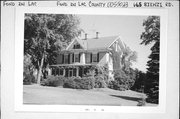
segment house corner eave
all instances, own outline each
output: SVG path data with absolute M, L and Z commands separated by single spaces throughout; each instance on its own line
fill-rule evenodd
M 110 48 L 111 47 L 113 43 L 119 39 L 121 39 L 121 36 L 117 36 L 117 38 L 115 38 L 115 40 L 107 47 Z
M 76 42 L 79 43 L 81 47 L 85 50 L 88 48 L 84 47 L 85 46 L 81 44 L 83 43 L 79 42 L 79 39 L 78 38 L 74 38 L 76 39 L 72 39 L 74 40 L 69 44 L 65 50 L 70 50 L 71 46 Z
M 69 50 L 70 46 L 76 41 L 76 39 L 72 39 L 74 40 L 69 44 L 65 50 Z

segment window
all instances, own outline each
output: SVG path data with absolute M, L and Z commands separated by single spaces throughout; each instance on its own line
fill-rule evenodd
M 60 69 L 60 75 L 63 75 L 63 69 Z
M 72 64 L 73 60 L 73 54 L 69 54 L 69 63 Z
M 60 68 L 56 68 L 56 75 L 59 75 L 60 70 L 58 69 Z
M 69 77 L 72 77 L 73 75 L 73 69 L 70 69 L 69 72 Z
M 75 60 L 75 62 L 80 62 L 80 59 L 79 54 L 74 54 Z
M 64 63 L 67 64 L 68 64 L 69 59 L 68 56 L 70 55 L 66 54 L 64 56 Z
M 98 58 L 97 54 L 92 54 L 92 62 L 98 62 Z
M 91 53 L 86 53 L 85 55 L 85 59 L 86 63 L 91 63 Z
M 81 48 L 80 44 L 75 44 L 74 47 L 74 49 L 80 49 Z
M 100 52 L 99 55 L 99 61 L 105 56 L 106 52 Z
M 56 75 L 56 69 L 54 68 L 52 68 L 52 75 Z
M 73 76 L 76 76 L 76 70 L 78 69 L 74 68 L 73 71 Z
M 61 55 L 58 55 L 57 60 L 57 64 L 63 64 L 63 54 L 59 54 Z

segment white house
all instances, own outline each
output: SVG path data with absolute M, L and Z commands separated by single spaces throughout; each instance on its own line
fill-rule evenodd
M 109 71 L 109 77 L 113 78 L 113 58 L 111 54 L 111 51 L 113 47 L 116 51 L 120 50 L 119 51 L 123 50 L 126 46 L 121 40 L 120 36 L 100 37 L 99 39 L 98 34 L 97 32 L 95 38 L 87 38 L 87 36 L 86 34 L 84 39 L 81 39 L 77 38 L 72 41 L 66 49 L 60 52 L 57 58 L 57 64 L 51 65 L 50 67 L 51 71 L 51 75 L 62 75 L 66 77 L 76 76 L 80 76 L 80 77 L 84 76 L 87 72 L 89 67 L 95 65 L 103 66 L 105 65 L 108 67 Z

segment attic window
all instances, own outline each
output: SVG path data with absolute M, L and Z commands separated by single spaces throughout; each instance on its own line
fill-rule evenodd
M 81 48 L 80 44 L 75 44 L 73 48 L 76 49 L 80 49 Z

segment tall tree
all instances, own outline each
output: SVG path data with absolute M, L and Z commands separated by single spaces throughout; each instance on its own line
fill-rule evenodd
M 133 62 L 135 62 L 137 58 L 137 53 L 134 51 L 133 51 L 128 47 L 124 44 L 125 45 L 120 44 L 120 42 L 118 42 L 118 47 L 115 46 L 114 48 L 112 45 L 111 50 L 111 55 L 113 59 L 113 63 L 114 77 L 114 81 L 112 81 L 112 83 L 113 87 L 109 87 L 118 90 L 126 90 L 131 88 L 134 84 L 135 80 L 135 76 L 136 76 L 135 72 L 131 67 Z
M 123 69 L 125 70 L 129 70 L 133 62 L 136 62 L 137 58 L 137 52 L 136 51 L 132 51 L 129 47 L 126 46 L 124 50 L 123 51 L 122 57 L 121 60 L 121 64 Z
M 59 51 L 66 47 L 71 40 L 79 34 L 79 28 L 78 26 L 79 22 L 78 18 L 74 15 L 54 14 L 25 14 L 25 22 L 24 43 L 24 55 L 30 55 L 32 63 L 37 70 L 37 83 L 41 84 L 40 83 L 40 81 L 42 74 L 43 69 L 47 67 L 47 65 L 55 63 L 55 58 L 58 52 Z
M 149 55 L 149 59 L 150 59 L 147 63 L 148 69 L 147 67 L 147 72 L 146 76 L 147 80 L 145 86 L 145 94 L 146 92 L 149 96 L 148 101 L 155 103 L 158 103 L 159 93 L 159 56 L 160 48 L 159 50 L 160 44 L 160 17 L 158 16 L 149 16 L 143 23 L 143 25 L 145 29 L 145 31 L 141 34 L 141 38 L 142 40 L 141 44 L 147 45 L 149 44 L 153 44 L 152 48 L 151 49 L 151 54 Z
M 146 77 L 146 73 L 143 72 L 137 69 L 135 69 L 136 77 L 135 78 L 135 82 L 132 88 L 130 89 L 133 90 L 134 90 L 138 92 L 143 92 L 144 94 L 144 84 Z
M 114 66 L 113 64 L 114 70 L 124 69 L 122 70 L 129 70 L 133 62 L 136 62 L 137 57 L 137 53 L 136 51 L 132 51 L 130 48 L 125 45 L 123 46 L 125 47 L 121 48 L 119 47 L 116 51 L 116 48 L 115 47 L 111 47 L 111 52 L 113 60 L 113 62 Z M 118 44 L 120 47 L 121 43 L 120 45 L 118 41 Z

